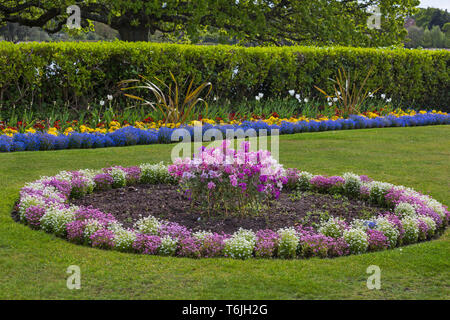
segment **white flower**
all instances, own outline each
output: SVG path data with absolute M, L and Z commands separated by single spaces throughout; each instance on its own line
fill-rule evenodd
M 390 103 L 392 100 L 392 98 L 389 98 L 385 100 L 387 101 L 385 102 Z
M 371 92 L 368 93 L 368 94 L 371 99 L 373 97 L 373 93 Z
M 336 96 L 334 99 L 333 97 L 333 102 L 337 102 L 338 100 L 338 98 Z
M 333 103 L 332 102 L 328 102 L 328 105 L 331 106 L 332 106 Z
M 295 92 L 295 90 L 290 90 L 288 91 L 291 96 L 294 96 Z
M 308 98 L 304 98 L 304 102 L 307 103 L 309 102 L 309 99 Z
M 261 98 L 263 98 L 264 94 L 263 93 L 259 93 L 258 96 Z
M 295 94 L 295 98 L 299 100 L 300 98 L 300 94 Z
M 258 95 L 259 96 L 255 96 L 255 99 L 258 101 L 260 101 L 261 97 Z
M 111 101 L 112 99 L 113 101 L 113 96 L 111 95 L 107 95 L 107 99 Z
M 386 95 L 385 94 L 381 94 L 381 98 L 384 99 L 386 98 Z
M 105 101 L 104 100 L 100 100 L 100 102 L 99 102 L 101 106 L 104 106 L 105 105 Z
M 341 92 L 339 91 L 337 91 L 338 96 L 342 95 L 341 94 Z

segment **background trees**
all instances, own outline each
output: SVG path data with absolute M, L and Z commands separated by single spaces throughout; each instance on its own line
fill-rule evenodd
M 242 0 L 238 1 L 220 0 L 89 0 L 82 1 L 72 0 L 0 0 L 0 23 L 12 22 L 31 27 L 35 26 L 43 28 L 46 32 L 53 33 L 63 30 L 67 18 L 66 7 L 72 4 L 80 5 L 83 26 L 89 27 L 93 21 L 105 24 L 118 32 L 122 40 L 133 41 L 145 41 L 156 35 L 162 35 L 174 39 L 186 38 L 197 43 L 204 33 L 226 36 L 230 39 L 238 39 L 241 43 L 282 45 L 297 44 L 376 46 L 385 46 L 401 43 L 407 34 L 403 26 L 404 18 L 414 13 L 414 7 L 419 4 L 419 0 L 298 0 L 294 1 L 284 0 Z M 367 25 L 367 20 L 370 15 L 366 10 L 373 5 L 379 5 L 382 14 L 381 29 L 370 29 Z
M 435 8 L 428 8 L 426 9 L 420 9 L 418 13 L 412 17 L 414 23 L 407 27 L 408 33 L 407 41 L 405 42 L 405 46 L 409 48 L 415 48 L 419 47 L 430 48 L 450 48 L 450 14 L 446 11 Z

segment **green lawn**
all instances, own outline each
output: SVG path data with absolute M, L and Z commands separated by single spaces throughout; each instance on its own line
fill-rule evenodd
M 112 165 L 134 165 L 144 162 L 169 161 L 172 145 L 153 145 L 118 148 L 40 152 L 1 153 L 0 159 L 0 299 L 450 299 L 450 231 L 437 240 L 388 251 L 331 259 L 289 260 L 270 260 L 192 259 L 137 255 L 101 250 L 75 245 L 40 231 L 34 231 L 11 220 L 10 213 L 19 190 L 25 182 L 37 179 L 42 175 L 54 175 L 60 171 L 84 168 L 100 168 Z M 280 159 L 287 167 L 295 167 L 315 173 L 338 174 L 348 171 L 368 175 L 375 179 L 404 185 L 429 194 L 449 206 L 450 156 L 450 126 L 409 127 L 296 134 L 281 136 Z M 69 265 L 79 265 L 82 273 L 81 290 L 66 289 L 66 270 Z M 366 267 L 377 264 L 381 269 L 381 290 L 368 290 L 366 286 Z

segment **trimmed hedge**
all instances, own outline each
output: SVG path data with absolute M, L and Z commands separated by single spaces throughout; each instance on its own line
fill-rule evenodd
M 36 104 L 51 104 L 63 101 L 75 105 L 84 106 L 117 91 L 116 83 L 120 80 L 135 78 L 140 74 L 147 76 L 155 75 L 167 80 L 169 70 L 181 79 L 193 74 L 197 83 L 208 81 L 213 83 L 214 95 L 234 101 L 246 98 L 252 99 L 261 91 L 267 97 L 286 97 L 288 90 L 293 89 L 308 97 L 320 96 L 314 85 L 331 91 L 332 83 L 328 78 L 333 78 L 338 68 L 343 67 L 360 72 L 358 79 L 363 79 L 371 65 L 376 68 L 368 84 L 373 88 L 382 86 L 382 91 L 405 107 L 434 108 L 449 111 L 449 74 L 450 52 L 443 50 L 382 49 L 337 47 L 320 48 L 312 47 L 260 47 L 248 48 L 233 46 L 206 46 L 144 43 L 115 42 L 78 43 L 37 43 L 13 44 L 0 41 L 0 97 L 2 105 L 29 105 L 31 101 Z

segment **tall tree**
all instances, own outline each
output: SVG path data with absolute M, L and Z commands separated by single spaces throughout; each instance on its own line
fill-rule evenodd
M 294 1 L 282 0 L 107 0 L 0 0 L 0 22 L 16 22 L 28 26 L 38 26 L 50 33 L 60 31 L 64 26 L 68 15 L 65 8 L 74 3 L 80 7 L 84 26 L 93 21 L 104 23 L 118 31 L 122 40 L 133 41 L 147 41 L 150 34 L 157 32 L 167 33 L 173 35 L 187 35 L 195 42 L 198 38 L 199 30 L 225 31 L 231 36 L 255 44 L 264 44 L 271 43 L 277 45 L 298 43 L 309 44 L 330 44 L 372 46 L 381 46 L 401 43 L 407 33 L 403 26 L 404 18 L 413 14 L 419 0 L 298 0 Z M 369 28 L 367 22 L 369 15 L 366 9 L 375 5 L 379 6 L 381 13 L 381 29 Z

